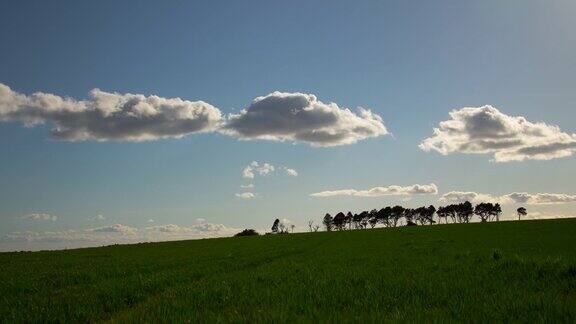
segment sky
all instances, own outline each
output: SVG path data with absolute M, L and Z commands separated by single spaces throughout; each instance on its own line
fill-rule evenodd
M 229 236 L 247 227 L 267 231 L 276 217 L 294 225 L 296 231 L 306 231 L 309 219 L 319 223 L 325 213 L 354 212 L 398 204 L 413 207 L 469 200 L 501 202 L 504 219 L 512 219 L 519 205 L 528 208 L 528 218 L 576 217 L 575 155 L 576 151 L 576 32 L 576 4 L 572 1 L 288 1 L 26 1 L 2 1 L 0 11 L 0 251 L 78 247 L 144 241 Z

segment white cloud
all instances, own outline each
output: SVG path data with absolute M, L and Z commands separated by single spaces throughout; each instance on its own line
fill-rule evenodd
M 235 196 L 239 198 L 249 200 L 249 199 L 253 199 L 257 197 L 257 194 L 249 192 L 245 192 L 241 193 L 236 193 Z
M 284 167 L 284 171 L 285 171 L 287 175 L 294 177 L 298 176 L 298 172 L 295 170 L 290 168 Z
M 137 233 L 138 229 L 128 226 L 120 224 L 115 224 L 113 225 L 94 228 L 88 229 L 87 228 L 86 232 L 101 233 L 117 233 L 127 235 L 134 235 Z
M 312 94 L 274 92 L 269 95 L 255 98 L 251 105 L 238 114 L 230 116 L 224 128 L 223 132 L 241 139 L 249 140 L 253 139 L 304 142 L 317 147 L 324 147 L 351 144 L 364 139 L 386 135 L 388 132 L 382 121 L 381 117 L 368 110 L 360 108 L 357 114 L 346 108 L 340 108 L 336 103 L 322 103 Z
M 329 191 L 324 191 L 311 194 L 312 197 L 322 197 L 345 196 L 368 197 L 376 197 L 392 195 L 404 195 L 427 194 L 438 194 L 438 187 L 432 183 L 431 184 L 423 185 L 418 184 L 404 187 L 395 185 L 384 187 L 375 187 L 367 190 L 345 189 Z
M 242 176 L 245 178 L 252 179 L 255 177 L 255 174 L 263 175 L 264 176 L 272 173 L 275 171 L 275 167 L 272 165 L 268 163 L 260 163 L 256 161 L 252 161 L 249 165 L 244 168 L 242 172 Z
M 439 199 L 441 202 L 450 203 L 460 203 L 465 201 L 469 201 L 473 203 L 486 202 L 499 202 L 499 198 L 494 197 L 490 195 L 473 192 L 452 191 L 445 194 Z
M 205 238 L 218 237 L 231 236 L 238 232 L 239 229 L 228 227 L 222 224 L 216 224 L 208 222 L 203 219 L 197 219 L 195 223 L 189 226 L 183 226 L 171 224 L 147 227 L 143 232 L 143 236 L 149 240 L 162 240 L 185 239 Z
M 97 215 L 93 217 L 89 218 L 89 220 L 94 221 L 101 221 L 106 220 L 106 217 L 100 214 L 98 215 Z
M 458 202 L 469 201 L 474 203 L 485 202 L 490 202 L 504 204 L 516 204 L 539 205 L 571 203 L 576 202 L 576 195 L 557 193 L 538 193 L 534 194 L 517 192 L 499 196 L 493 196 L 493 195 L 471 192 L 452 191 L 445 194 L 440 198 L 441 202 L 453 203 Z
M 46 213 L 34 213 L 22 216 L 21 215 L 21 219 L 31 220 L 38 221 L 55 221 L 59 218 L 55 215 L 51 215 Z
M 111 140 L 136 141 L 153 140 L 167 138 L 179 138 L 192 133 L 211 131 L 215 130 L 221 121 L 221 114 L 218 109 L 207 103 L 200 101 L 193 102 L 176 98 L 164 98 L 152 95 L 110 93 L 95 89 L 90 92 L 89 100 L 80 100 L 39 92 L 29 95 L 21 94 L 0 83 L 0 121 L 14 121 L 23 123 L 28 126 L 46 123 L 53 124 L 52 136 L 57 139 L 74 141 L 91 140 Z
M 554 212 L 548 212 L 528 211 L 528 215 L 521 217 L 524 219 L 549 219 L 568 218 L 576 218 L 576 214 L 566 214 Z M 517 219 L 517 216 L 518 215 L 514 214 L 510 216 L 510 219 Z
M 248 184 L 239 186 L 243 189 L 250 189 L 254 188 L 254 185 L 252 183 Z
M 515 192 L 502 197 L 514 203 L 519 204 L 543 205 L 548 204 L 555 204 L 572 203 L 576 202 L 576 195 L 569 194 L 555 193 L 538 193 L 534 194 L 524 193 Z
M 423 151 L 436 151 L 444 155 L 457 152 L 469 154 L 493 154 L 495 162 L 501 162 L 531 160 L 547 160 L 570 156 L 576 152 L 576 134 L 569 134 L 561 131 L 558 126 L 550 125 L 541 122 L 535 123 L 529 121 L 522 117 L 509 116 L 502 113 L 497 109 L 489 105 L 480 107 L 468 107 L 450 112 L 451 119 L 440 123 L 438 128 L 434 128 L 434 135 L 424 140 L 419 146 Z
M 216 224 L 207 222 L 203 219 L 198 219 L 191 226 L 181 226 L 173 224 L 150 226 L 145 228 L 139 229 L 120 224 L 82 230 L 42 231 L 33 231 L 15 232 L 9 233 L 0 238 L 0 249 L 5 250 L 8 246 L 10 250 L 25 249 L 51 249 L 69 247 L 81 247 L 142 242 L 153 241 L 161 241 L 187 239 L 194 239 L 216 237 L 231 236 L 239 231 L 239 229 L 228 227 L 222 224 Z
M 0 122 L 20 122 L 29 127 L 46 123 L 52 125 L 52 138 L 73 141 L 95 140 L 142 141 L 170 138 L 180 138 L 193 133 L 219 131 L 243 140 L 256 139 L 303 142 L 319 147 L 351 144 L 364 139 L 389 134 L 381 118 L 369 110 L 360 108 L 358 114 L 332 103 L 323 103 L 311 94 L 275 92 L 263 97 L 257 97 L 248 108 L 244 109 L 241 113 L 223 118 L 219 109 L 203 101 L 190 101 L 177 98 L 165 98 L 153 95 L 107 92 L 94 88 L 86 100 L 59 96 L 54 94 L 39 92 L 28 95 L 16 92 L 0 82 Z

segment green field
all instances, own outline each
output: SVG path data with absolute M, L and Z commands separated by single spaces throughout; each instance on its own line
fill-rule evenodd
M 363 321 L 519 321 L 576 322 L 576 219 L 557 220 L 465 224 L 250 237 L 155 243 L 47 252 L 0 254 L 0 313 L 2 322 L 96 322 L 101 321 L 124 322 L 158 321 L 167 322 L 214 322 Z

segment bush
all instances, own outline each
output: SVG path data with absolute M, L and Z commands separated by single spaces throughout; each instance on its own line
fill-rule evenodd
M 260 235 L 253 229 L 246 229 L 234 235 L 235 237 L 248 236 L 256 236 Z

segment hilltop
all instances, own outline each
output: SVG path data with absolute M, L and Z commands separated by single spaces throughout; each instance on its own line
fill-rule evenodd
M 459 224 L 262 236 L 139 244 L 60 251 L 0 253 L 0 313 L 4 322 L 75 321 L 166 321 L 170 322 L 257 321 L 381 321 L 385 320 L 468 321 L 527 321 L 572 322 L 576 321 L 576 219 Z

